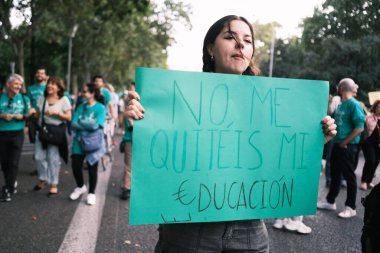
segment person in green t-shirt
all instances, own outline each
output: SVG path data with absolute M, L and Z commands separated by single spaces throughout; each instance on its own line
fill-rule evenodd
M 124 172 L 122 184 L 122 191 L 120 197 L 123 201 L 129 199 L 130 195 L 131 185 L 131 176 L 132 148 L 132 134 L 133 128 L 128 122 L 126 115 L 123 115 L 124 134 L 122 142 L 122 145 L 124 145 Z M 135 86 L 133 82 L 127 91 L 131 93 L 135 91 Z M 129 104 L 128 103 L 128 99 L 126 96 L 126 100 L 124 104 L 125 105 Z
M 32 85 L 27 88 L 27 95 L 29 98 L 31 103 L 31 107 L 37 110 L 38 109 L 38 105 L 37 104 L 40 97 L 43 96 L 46 86 L 47 77 L 46 70 L 44 67 L 38 67 L 35 74 L 36 83 Z
M 89 175 L 89 193 L 87 196 L 87 205 L 94 205 L 96 202 L 95 190 L 97 181 L 98 165 L 98 160 L 104 153 L 104 141 L 99 144 L 99 152 L 94 150 L 94 153 L 85 153 L 81 146 L 80 139 L 82 132 L 89 131 L 91 132 L 100 130 L 103 138 L 103 129 L 106 118 L 106 110 L 104 104 L 104 98 L 100 93 L 100 91 L 94 84 L 90 83 L 83 88 L 83 95 L 87 102 L 79 105 L 73 117 L 72 123 L 72 127 L 75 131 L 74 132 L 72 148 L 72 167 L 75 180 L 77 186 L 71 194 L 69 199 L 76 200 L 88 190 L 84 183 L 83 176 L 83 162 L 86 157 Z
M 343 175 L 347 182 L 347 196 L 344 210 L 338 214 L 339 217 L 344 218 L 350 218 L 356 216 L 356 202 L 357 186 L 355 170 L 356 168 L 356 155 L 361 133 L 364 129 L 365 116 L 362 108 L 358 101 L 354 97 L 358 87 L 352 79 L 348 78 L 344 78 L 339 83 L 338 88 L 341 101 L 333 115 L 337 126 L 337 134 L 333 140 L 333 148 L 331 152 L 331 183 L 329 191 L 325 201 L 318 202 L 317 207 L 321 209 L 336 210 L 335 198 L 339 195 L 341 176 Z
M 16 192 L 16 182 L 20 157 L 24 140 L 25 117 L 28 117 L 30 104 L 29 99 L 20 93 L 23 87 L 24 81 L 23 77 L 17 74 L 13 74 L 7 79 L 6 92 L 0 94 L 0 159 L 2 170 L 4 174 L 5 184 L 2 189 L 0 201 L 7 202 L 11 201 L 11 195 Z
M 105 103 L 107 111 L 107 115 L 111 116 L 111 117 L 116 123 L 117 117 L 114 113 L 112 101 L 112 96 L 109 90 L 107 90 L 104 86 L 104 82 L 105 82 L 103 77 L 99 75 L 93 77 L 93 82 L 100 90 L 105 99 Z

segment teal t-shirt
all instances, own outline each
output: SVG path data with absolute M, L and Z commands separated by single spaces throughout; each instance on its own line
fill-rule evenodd
M 101 94 L 104 96 L 105 100 L 105 104 L 108 105 L 111 101 L 112 103 L 112 96 L 109 90 L 105 88 L 102 88 L 101 90 Z
M 355 98 L 351 98 L 346 101 L 342 102 L 337 108 L 334 114 L 335 122 L 337 126 L 337 134 L 334 138 L 334 143 L 340 143 L 356 128 L 364 128 L 365 116 L 362 108 Z M 350 143 L 355 144 L 359 143 L 360 139 L 360 134 Z
M 10 98 L 9 98 L 7 93 L 2 93 L 0 96 L 0 114 L 20 114 L 27 115 L 29 112 L 30 105 L 30 101 L 28 97 L 24 96 L 23 100 L 23 95 L 19 93 L 11 99 L 11 102 L 9 102 Z M 0 131 L 16 131 L 23 130 L 25 127 L 25 122 L 24 120 L 20 120 L 12 119 L 11 121 L 7 121 L 4 119 L 0 119 Z
M 121 141 L 126 142 L 132 142 L 132 130 L 126 118 L 124 116 L 124 131 L 123 140 Z
M 27 95 L 29 98 L 30 99 L 32 108 L 38 109 L 38 101 L 41 96 L 43 96 L 44 92 L 46 88 L 47 84 L 40 85 L 36 84 L 29 86 L 27 90 Z M 68 91 L 64 91 L 64 96 L 66 96 L 69 100 L 71 105 L 73 105 L 73 102 Z
M 38 109 L 38 101 L 41 96 L 43 96 L 43 94 L 47 85 L 45 84 L 42 85 L 34 84 L 27 88 L 27 96 L 29 97 L 31 105 L 32 108 L 37 109 Z
M 73 105 L 73 101 L 68 91 L 64 91 L 64 96 L 66 96 L 67 97 L 69 101 L 71 106 Z
M 96 123 L 101 127 L 103 128 L 106 118 L 106 110 L 105 106 L 101 103 L 97 102 L 92 106 L 91 107 L 87 107 L 87 101 L 86 103 L 80 104 L 78 108 L 75 112 L 72 121 L 72 125 L 79 124 L 80 126 L 80 121 L 91 122 Z M 72 150 L 72 154 L 84 154 L 80 144 L 79 134 L 78 130 L 73 139 Z M 86 106 L 86 110 L 84 115 L 81 114 L 83 114 L 84 106 Z

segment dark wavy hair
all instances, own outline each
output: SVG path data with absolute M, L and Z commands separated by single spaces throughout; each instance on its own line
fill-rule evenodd
M 88 90 L 88 92 L 94 94 L 94 96 L 95 100 L 105 105 L 105 99 L 103 95 L 101 93 L 100 89 L 93 83 L 87 83 L 86 86 Z
M 59 98 L 62 98 L 64 95 L 65 90 L 65 86 L 63 80 L 61 78 L 54 76 L 51 77 L 50 76 L 47 82 L 47 85 L 49 85 L 49 83 L 53 83 L 57 85 L 58 89 L 59 89 L 57 93 Z M 44 95 L 45 99 L 48 95 L 47 90 L 45 87 Z
M 95 82 L 96 78 L 97 80 L 98 78 L 103 80 L 103 83 L 105 83 L 105 78 L 101 75 L 96 75 L 92 77 L 92 82 Z
M 380 100 L 376 100 L 372 106 L 370 110 L 370 112 L 375 113 L 376 111 L 377 106 L 379 106 L 380 102 Z
M 234 15 L 229 15 L 220 19 L 211 26 L 205 36 L 203 46 L 203 72 L 215 72 L 215 64 L 214 60 L 212 60 L 210 55 L 208 51 L 208 46 L 215 43 L 216 38 L 222 31 L 227 25 L 230 32 L 230 23 L 234 20 L 240 20 L 247 24 L 251 32 L 252 36 L 252 40 L 253 52 L 251 60 L 250 58 L 250 63 L 247 69 L 243 73 L 243 75 L 259 75 L 260 71 L 255 65 L 253 61 L 253 57 L 255 52 L 255 46 L 254 41 L 255 41 L 253 28 L 251 24 L 243 17 L 238 16 Z

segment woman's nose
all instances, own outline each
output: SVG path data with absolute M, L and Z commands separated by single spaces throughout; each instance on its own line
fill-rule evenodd
M 238 49 L 243 49 L 244 48 L 244 44 L 238 39 L 236 39 L 236 43 L 235 48 Z

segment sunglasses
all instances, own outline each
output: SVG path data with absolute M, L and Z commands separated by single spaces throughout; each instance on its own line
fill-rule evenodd
M 9 110 L 13 102 L 13 98 L 10 98 L 8 101 L 7 107 Z

